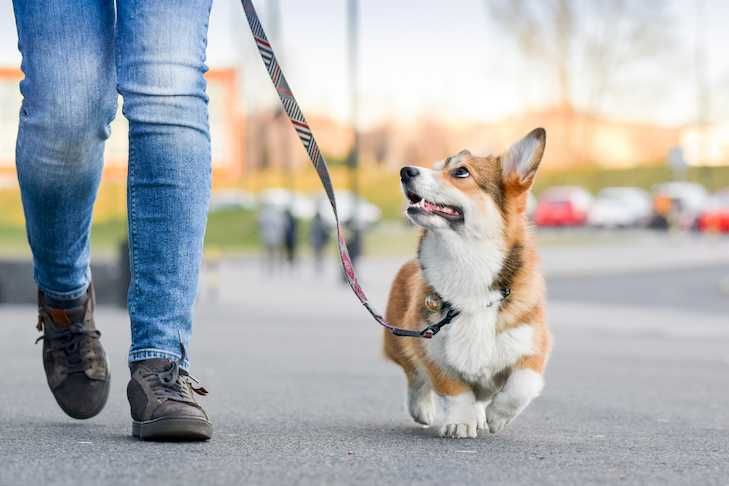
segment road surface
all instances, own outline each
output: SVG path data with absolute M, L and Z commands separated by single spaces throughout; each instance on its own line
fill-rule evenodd
M 132 439 L 125 390 L 128 377 L 124 358 L 129 344 L 127 317 L 120 309 L 99 308 L 97 320 L 112 364 L 112 396 L 102 415 L 83 423 L 65 417 L 54 403 L 44 381 L 32 307 L 0 307 L 0 391 L 0 485 L 103 484 L 487 484 L 728 484 L 729 468 L 729 297 L 719 290 L 721 279 L 729 275 L 729 265 L 700 263 L 675 269 L 620 270 L 602 274 L 553 275 L 549 280 L 550 298 L 549 315 L 556 342 L 545 391 L 505 432 L 469 440 L 442 440 L 411 422 L 404 408 L 401 370 L 380 358 L 380 331 L 346 289 L 337 284 L 333 271 L 317 277 L 308 268 L 267 277 L 252 263 L 231 264 L 205 275 L 197 316 L 192 370 L 212 392 L 204 402 L 215 423 L 215 438 L 207 444 L 142 444 Z M 365 284 L 374 301 L 383 305 L 387 287 L 398 262 L 391 260 L 364 263 Z

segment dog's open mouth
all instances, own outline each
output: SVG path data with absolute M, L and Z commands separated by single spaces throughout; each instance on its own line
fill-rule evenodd
M 451 221 L 463 221 L 463 210 L 458 207 L 428 201 L 419 196 L 411 191 L 407 191 L 406 196 L 410 203 L 407 209 L 408 213 L 413 214 L 418 213 L 436 215 Z

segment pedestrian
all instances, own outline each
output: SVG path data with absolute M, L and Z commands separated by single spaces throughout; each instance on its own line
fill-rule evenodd
M 16 150 L 16 163 L 38 291 L 39 329 L 43 334 L 43 362 L 51 392 L 64 412 L 78 420 L 93 417 L 103 409 L 109 393 L 110 371 L 94 318 L 94 289 L 89 268 L 89 238 L 92 210 L 102 171 L 104 147 L 116 110 L 118 93 L 123 97 L 123 111 L 129 123 L 128 198 L 129 247 L 131 274 L 128 298 L 132 344 L 128 356 L 131 378 L 127 387 L 133 435 L 141 439 L 205 440 L 212 436 L 212 423 L 193 395 L 198 390 L 188 373 L 193 304 L 196 294 L 210 189 L 210 143 L 204 61 L 211 0 L 132 0 L 102 1 L 78 0 L 13 0 L 24 78 L 19 85 L 23 96 Z
M 325 250 L 330 238 L 330 228 L 326 223 L 319 210 L 318 209 L 312 220 L 310 230 L 310 242 L 313 250 L 315 271 L 320 274 L 323 270 L 324 254 Z
M 298 223 L 291 209 L 292 208 L 287 208 L 284 213 L 285 219 L 285 231 L 284 242 L 286 253 L 286 258 L 289 265 L 293 268 L 296 264 L 298 237 Z
M 269 273 L 273 273 L 282 257 L 284 241 L 286 222 L 284 214 L 278 207 L 267 205 L 261 208 L 258 219 L 259 231 L 261 242 L 264 248 L 265 253 L 264 258 L 264 269 Z
M 348 219 L 344 224 L 345 232 L 345 242 L 352 265 L 355 268 L 362 253 L 362 242 L 361 223 L 352 219 Z M 342 282 L 347 284 L 347 279 L 343 269 L 341 273 Z

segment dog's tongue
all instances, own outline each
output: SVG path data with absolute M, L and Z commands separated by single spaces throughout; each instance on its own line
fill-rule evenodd
M 450 208 L 446 206 L 441 206 L 433 203 L 429 201 L 425 200 L 423 204 L 424 209 L 429 212 L 437 212 L 449 214 L 453 214 L 455 212 Z

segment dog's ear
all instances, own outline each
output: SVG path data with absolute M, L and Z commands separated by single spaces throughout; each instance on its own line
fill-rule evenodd
M 524 190 L 529 189 L 533 183 L 535 175 L 541 161 L 545 149 L 546 139 L 546 131 L 542 128 L 536 128 L 512 146 L 509 149 L 501 158 L 502 173 L 505 184 Z

